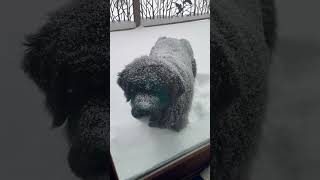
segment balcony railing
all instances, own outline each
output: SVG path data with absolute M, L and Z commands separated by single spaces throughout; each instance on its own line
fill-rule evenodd
M 144 26 L 151 26 L 155 25 L 175 23 L 194 20 L 209 18 L 210 16 L 210 0 L 110 0 L 110 17 L 111 31 L 116 30 L 127 29 L 134 28 L 141 25 Z

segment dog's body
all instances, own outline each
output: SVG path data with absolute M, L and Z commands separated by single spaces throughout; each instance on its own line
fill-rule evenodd
M 23 62 L 23 69 L 45 94 L 46 100 L 46 104 L 53 117 L 53 127 L 57 127 L 67 122 L 67 136 L 71 146 L 68 158 L 70 167 L 75 174 L 83 179 L 102 176 L 108 176 L 109 160 L 109 95 L 108 91 L 109 79 L 109 18 L 107 15 L 109 6 L 107 1 L 103 0 L 74 0 L 69 4 L 61 8 L 57 11 L 51 14 L 46 24 L 36 33 L 27 37 L 25 44 L 27 47 Z
M 132 115 L 137 118 L 145 116 L 150 116 L 149 126 L 156 127 L 172 129 L 178 131 L 184 128 L 188 121 L 188 116 L 192 101 L 193 95 L 194 82 L 196 74 L 196 65 L 191 46 L 187 40 L 162 37 L 160 37 L 152 48 L 149 56 L 144 56 L 136 59 L 123 70 L 119 75 L 118 83 L 124 91 L 128 101 L 131 100 L 132 111 Z

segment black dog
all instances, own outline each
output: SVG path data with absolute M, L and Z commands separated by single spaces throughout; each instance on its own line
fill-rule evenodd
M 119 75 L 118 84 L 124 90 L 127 100 L 131 101 L 132 111 L 132 115 L 137 118 L 146 116 L 150 116 L 149 126 L 172 129 L 178 131 L 185 127 L 188 121 L 188 116 L 193 96 L 194 81 L 196 74 L 196 65 L 191 46 L 187 40 L 162 37 L 158 39 L 154 47 L 152 48 L 149 56 L 144 56 L 136 59 L 128 65 L 125 68 Z
M 71 147 L 68 158 L 70 167 L 76 175 L 82 178 L 88 178 L 102 176 L 108 176 L 109 156 L 109 88 L 106 88 L 109 84 L 109 19 L 108 15 L 109 7 L 109 2 L 104 0 L 75 0 L 70 3 L 49 16 L 48 22 L 36 33 L 27 37 L 25 44 L 27 48 L 23 62 L 23 69 L 45 94 L 47 107 L 50 111 L 53 117 L 53 127 L 57 127 L 63 125 L 67 120 L 67 132 Z
M 212 127 L 213 137 L 211 138 L 212 152 L 213 179 L 218 180 L 248 180 L 250 171 L 251 161 L 255 154 L 261 131 L 261 126 L 265 115 L 267 95 L 267 79 L 269 66 L 276 39 L 276 25 L 274 0 L 243 0 L 239 1 L 229 0 L 216 0 L 211 5 L 211 39 L 210 41 L 212 70 L 211 79 L 212 101 L 211 106 L 213 110 L 211 123 Z

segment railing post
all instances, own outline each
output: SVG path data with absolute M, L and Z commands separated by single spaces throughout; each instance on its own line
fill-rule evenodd
M 136 24 L 137 27 L 140 26 L 141 22 L 140 9 L 140 0 L 133 0 L 133 8 L 134 20 Z

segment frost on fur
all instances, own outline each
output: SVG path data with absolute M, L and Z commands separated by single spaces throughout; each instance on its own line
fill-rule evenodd
M 194 83 L 196 72 L 196 65 L 191 46 L 188 40 L 163 37 L 160 37 L 152 48 L 150 54 L 147 56 L 143 56 L 136 59 L 131 63 L 125 67 L 123 71 L 119 73 L 118 84 L 123 90 L 128 101 L 131 101 L 132 114 L 136 119 L 144 116 L 150 116 L 149 125 L 151 127 L 166 128 L 178 131 L 182 129 L 187 125 L 189 113 L 193 96 Z

